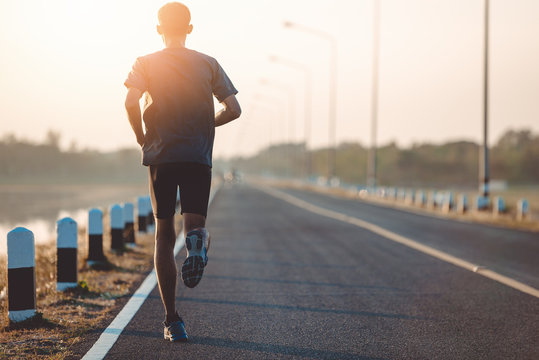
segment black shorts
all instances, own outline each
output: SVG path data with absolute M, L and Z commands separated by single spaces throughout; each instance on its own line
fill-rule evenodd
M 169 163 L 149 166 L 149 174 L 150 192 L 153 210 L 156 218 L 162 219 L 174 216 L 175 212 L 178 186 L 180 190 L 181 213 L 196 213 L 206 217 L 211 183 L 211 168 L 206 165 L 188 162 L 179 162 L 177 163 Z

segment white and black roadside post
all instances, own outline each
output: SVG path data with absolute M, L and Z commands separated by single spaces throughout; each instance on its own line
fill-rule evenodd
M 134 220 L 134 205 L 129 202 L 124 203 L 123 210 L 124 230 L 123 235 L 126 245 L 132 248 L 135 246 Z
M 155 222 L 153 210 L 150 196 L 148 196 L 146 197 L 147 205 L 147 210 L 148 210 L 147 214 L 147 218 L 148 232 L 149 232 L 153 233 L 155 230 Z
M 415 203 L 416 205 L 421 207 L 425 206 L 426 202 L 426 198 L 425 191 L 421 190 L 419 190 L 416 194 Z
M 18 227 L 7 234 L 8 274 L 8 316 L 10 321 L 15 322 L 23 321 L 36 315 L 36 290 L 35 267 L 35 257 L 34 236 L 32 232 L 25 228 Z
M 408 205 L 413 205 L 415 200 L 416 195 L 415 190 L 411 189 L 410 189 L 406 192 L 405 199 L 405 203 Z
M 468 209 L 468 203 L 467 196 L 464 194 L 460 194 L 458 197 L 457 208 L 457 212 L 460 214 L 464 214 Z
M 427 207 L 429 209 L 435 209 L 436 207 L 436 198 L 437 194 L 435 190 L 431 190 L 428 194 Z
M 398 190 L 398 200 L 402 201 L 404 202 L 406 198 L 406 189 L 402 188 Z
M 124 251 L 123 233 L 124 225 L 123 214 L 123 210 L 121 206 L 116 204 L 111 207 L 110 212 L 110 217 L 111 239 L 111 249 L 118 253 Z
M 398 199 L 398 189 L 395 187 L 393 187 L 391 191 L 391 199 L 395 201 L 399 200 Z
M 77 227 L 77 223 L 72 219 L 67 217 L 57 221 L 57 291 L 63 291 L 77 286 L 77 240 L 78 236 Z
M 449 192 L 446 192 L 443 198 L 443 204 L 442 206 L 443 212 L 448 213 L 454 208 L 454 197 L 452 192 L 451 191 L 447 191 Z
M 529 216 L 529 205 L 528 200 L 524 199 L 519 199 L 517 203 L 517 220 L 521 221 L 525 219 Z
M 91 266 L 105 261 L 105 257 L 103 251 L 103 221 L 102 217 L 103 215 L 102 211 L 96 208 L 94 208 L 89 211 L 88 232 L 89 245 L 87 263 Z
M 141 233 L 146 233 L 147 231 L 147 211 L 146 207 L 147 203 L 146 201 L 146 197 L 142 196 L 141 196 L 137 198 L 138 227 L 138 231 Z

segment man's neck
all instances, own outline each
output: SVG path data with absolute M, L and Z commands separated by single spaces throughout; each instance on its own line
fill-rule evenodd
M 185 48 L 186 36 L 174 37 L 169 37 L 163 36 L 163 41 L 165 45 L 166 48 Z

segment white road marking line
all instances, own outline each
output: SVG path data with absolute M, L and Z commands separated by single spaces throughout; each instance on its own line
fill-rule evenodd
M 155 269 L 153 269 L 112 322 L 103 332 L 98 339 L 82 359 L 85 360 L 100 360 L 104 358 L 115 343 L 122 332 L 142 305 L 146 299 L 156 286 L 157 282 Z M 174 258 L 184 246 L 184 232 L 183 228 L 176 240 L 174 251 Z M 220 189 L 221 185 L 218 185 L 210 194 L 208 205 L 209 206 L 218 190 Z
M 298 207 L 316 214 L 334 219 L 358 226 L 388 239 L 419 251 L 462 268 L 476 273 L 533 296 L 539 298 L 539 290 L 513 279 L 500 274 L 488 269 L 483 266 L 472 263 L 431 247 L 420 243 L 407 237 L 398 234 L 366 221 L 334 211 L 314 205 L 291 195 L 275 189 L 257 185 L 256 188 L 270 195 L 285 201 Z

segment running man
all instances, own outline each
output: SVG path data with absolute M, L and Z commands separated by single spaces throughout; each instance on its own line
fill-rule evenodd
M 161 296 L 165 308 L 164 339 L 172 341 L 184 341 L 188 338 L 183 321 L 176 310 L 175 302 L 177 271 L 173 251 L 175 243 L 174 213 L 178 186 L 180 190 L 180 199 L 187 255 L 181 270 L 182 280 L 187 287 L 193 288 L 199 283 L 208 260 L 209 234 L 205 227 L 211 180 L 212 152 L 216 126 L 221 126 L 239 117 L 242 111 L 236 98 L 237 91 L 223 69 L 214 58 L 185 47 L 186 36 L 193 30 L 189 8 L 180 3 L 171 1 L 159 9 L 157 31 L 166 46 L 163 50 L 137 58 L 124 84 L 128 89 L 125 104 L 129 121 L 143 152 L 143 165 L 149 166 L 149 180 L 151 197 L 156 223 L 154 262 Z M 145 132 L 143 132 L 139 100 L 145 93 L 144 116 Z M 223 109 L 215 114 L 213 96 L 223 105 Z

